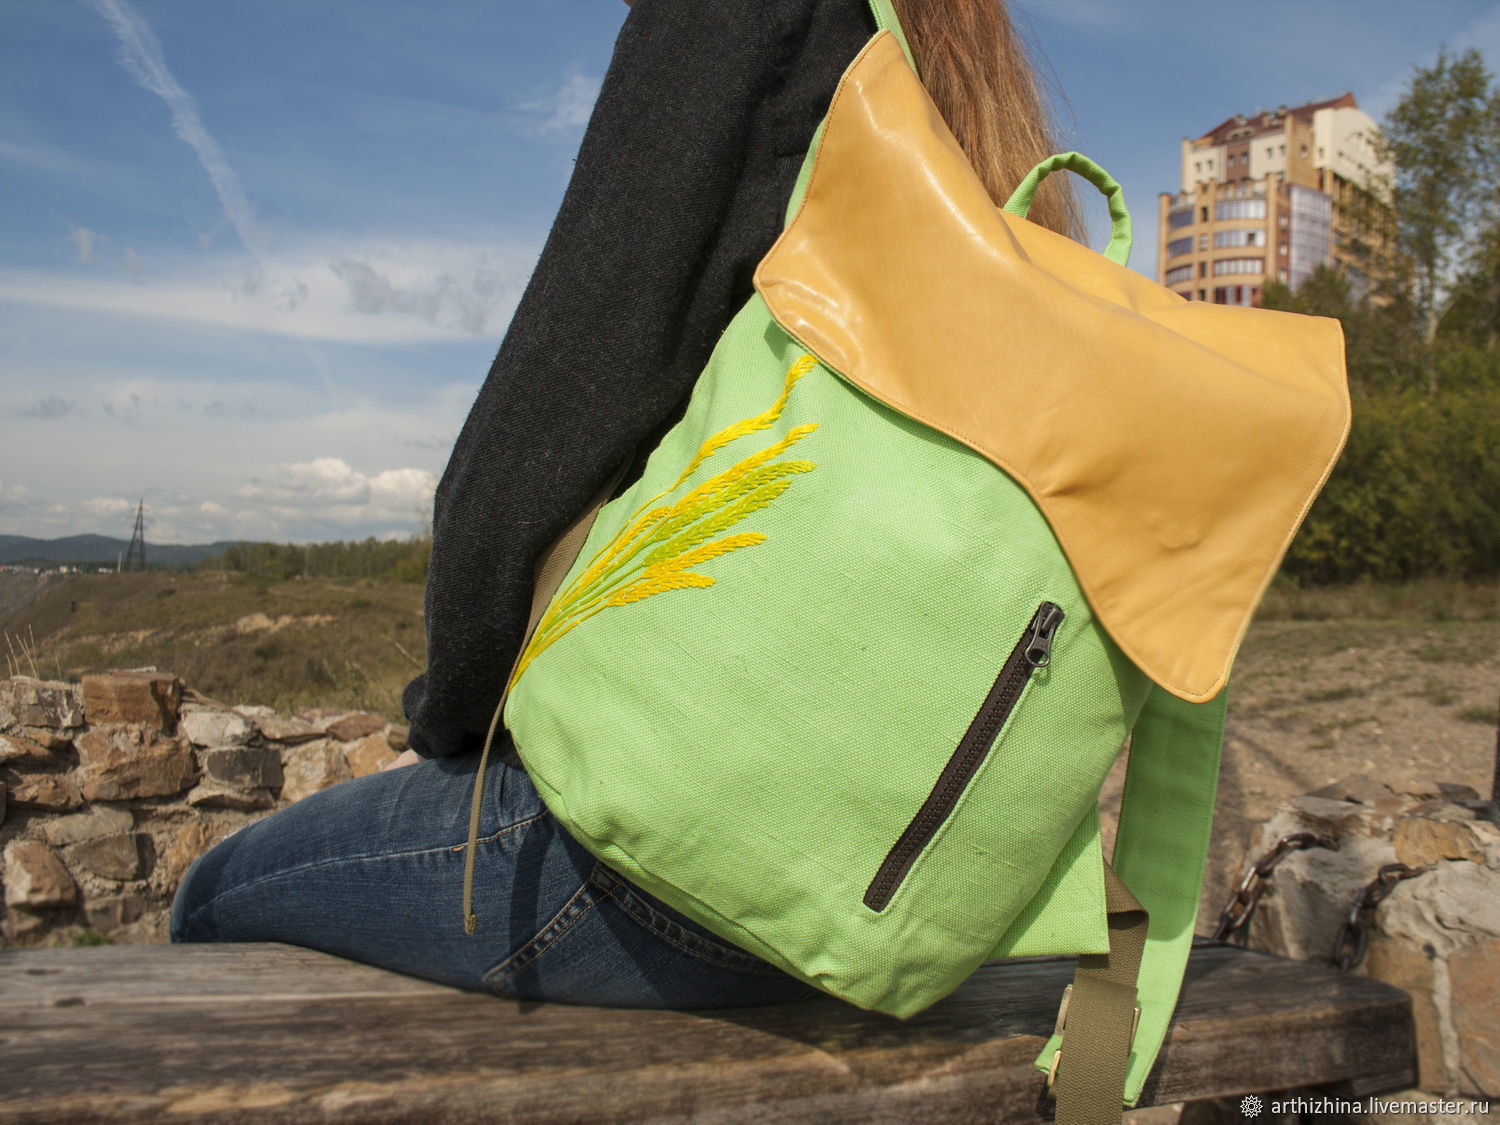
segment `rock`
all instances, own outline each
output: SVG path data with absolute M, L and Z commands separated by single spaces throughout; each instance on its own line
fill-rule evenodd
M 0 734 L 0 763 L 24 767 L 43 767 L 58 764 L 59 758 L 52 748 L 16 734 Z
M 211 846 L 213 834 L 207 825 L 199 819 L 185 824 L 177 830 L 170 845 L 161 852 L 158 864 L 157 875 L 168 892 L 174 893 L 190 865 Z
M 372 733 L 352 744 L 347 744 L 342 748 L 353 777 L 361 777 L 378 771 L 398 756 L 381 733 Z
M 255 721 L 266 739 L 288 745 L 309 741 L 323 736 L 321 729 L 311 723 L 299 718 L 278 715 L 273 712 L 270 716 L 257 717 Z
M 1493 866 L 1468 863 L 1443 863 L 1427 874 L 1404 884 L 1421 893 L 1416 896 L 1426 914 L 1445 930 L 1455 935 L 1473 935 L 1486 938 L 1500 938 L 1500 861 L 1500 849 L 1491 854 Z
M 1453 1025 L 1460 1045 L 1458 1087 L 1462 1093 L 1485 1097 L 1500 1097 L 1500 939 L 1483 938 L 1456 951 L 1449 960 Z
M 82 686 L 83 706 L 89 724 L 120 723 L 147 725 L 170 734 L 175 728 L 179 717 L 183 687 L 182 682 L 170 673 L 110 672 L 83 676 Z
M 148 842 L 150 837 L 143 833 L 118 833 L 69 846 L 63 853 L 65 862 L 70 866 L 107 879 L 124 881 L 141 878 L 144 868 L 142 852 L 143 838 Z
M 6 786 L 0 782 L 0 824 L 3 824 L 5 817 L 7 807 L 8 793 Z
M 1381 811 L 1395 811 L 1404 803 L 1388 785 L 1365 774 L 1358 774 L 1340 780 L 1332 785 L 1311 792 L 1306 796 L 1342 802 L 1352 802 Z
M 386 724 L 385 719 L 380 715 L 368 712 L 352 712 L 339 717 L 326 725 L 326 733 L 329 737 L 346 742 L 358 740 L 384 728 Z
M 21 725 L 14 712 L 7 706 L 8 696 L 0 695 L 0 733 L 13 733 L 20 731 Z
M 11 769 L 0 769 L 0 781 L 7 789 L 9 802 L 15 806 L 51 811 L 65 811 L 77 808 L 84 802 L 78 784 L 67 774 L 22 775 Z
M 84 903 L 84 912 L 88 925 L 99 932 L 108 933 L 142 918 L 148 908 L 148 900 L 144 894 L 127 892 L 123 894 L 90 898 Z
M 1396 824 L 1393 842 L 1397 861 L 1415 867 L 1429 866 L 1445 860 L 1466 860 L 1481 864 L 1485 862 L 1484 848 L 1470 825 L 1459 820 L 1420 816 L 1411 816 L 1400 819 Z
M 1450 1075 L 1446 1064 L 1442 1040 L 1442 1024 L 1437 1001 L 1437 980 L 1435 966 L 1435 952 L 1430 956 L 1414 943 L 1378 933 L 1369 936 L 1365 959 L 1358 971 L 1362 975 L 1400 987 L 1411 995 L 1417 1052 L 1418 1084 L 1429 1091 L 1451 1089 Z
M 41 824 L 41 834 L 48 844 L 58 847 L 130 831 L 133 826 L 133 815 L 127 810 L 102 806 L 93 806 L 83 811 L 72 815 L 48 819 Z
M 281 796 L 284 801 L 295 801 L 338 782 L 352 779 L 353 774 L 341 749 L 337 743 L 327 738 L 285 749 L 281 758 L 284 780 Z
M 409 726 L 403 725 L 389 724 L 385 730 L 385 738 L 390 747 L 399 754 L 409 749 Z
M 248 742 L 255 732 L 254 723 L 236 711 L 190 705 L 184 707 L 179 722 L 179 732 L 197 747 L 217 747 L 242 745 Z
M 199 756 L 204 772 L 204 781 L 240 788 L 277 788 L 283 783 L 280 755 L 276 748 L 256 747 L 220 747 L 202 751 Z
M 16 840 L 7 845 L 4 851 L 5 902 L 8 906 L 26 909 L 42 909 L 68 906 L 77 901 L 77 888 L 62 862 L 48 846 L 38 841 Z
M 49 751 L 64 751 L 71 745 L 75 731 L 71 730 L 62 731 L 44 727 L 22 726 L 20 730 L 21 736 Z
M 185 741 L 163 735 L 149 728 L 107 727 L 90 730 L 78 738 L 77 743 L 83 763 L 83 794 L 90 800 L 120 800 L 176 794 L 193 782 L 197 772 L 192 752 Z
M 76 686 L 61 682 L 39 680 L 28 677 L 14 677 L 7 681 L 0 681 L 0 702 L 24 726 L 45 728 L 53 730 L 71 730 L 82 726 L 85 720 L 79 692 Z
M 245 811 L 251 811 L 274 808 L 277 802 L 270 790 L 263 788 L 241 788 L 214 781 L 203 781 L 187 792 L 186 802 L 193 807 L 223 808 Z

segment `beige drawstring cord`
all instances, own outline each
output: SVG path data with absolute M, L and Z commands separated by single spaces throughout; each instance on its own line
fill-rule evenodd
M 542 554 L 536 567 L 531 613 L 526 632 L 489 726 L 476 773 L 466 847 L 462 903 L 465 935 L 474 935 L 479 920 L 471 905 L 483 787 L 488 759 L 506 702 L 517 679 L 521 661 L 544 611 L 561 586 L 564 578 L 580 554 L 595 520 L 624 476 L 633 458 L 633 449 L 618 466 L 596 496 L 588 509 L 578 516 L 558 540 Z
M 487 733 L 477 770 L 471 806 L 465 860 L 463 884 L 463 903 L 464 927 L 466 935 L 472 935 L 477 927 L 478 919 L 472 907 L 472 891 L 483 788 L 488 758 L 509 692 L 509 683 L 496 708 Z

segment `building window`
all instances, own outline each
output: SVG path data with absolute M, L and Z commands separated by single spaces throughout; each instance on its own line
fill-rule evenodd
M 1277 278 L 1279 282 L 1286 283 L 1288 279 L 1288 271 L 1284 269 L 1277 270 Z
M 1220 276 L 1238 274 L 1259 274 L 1264 272 L 1264 258 L 1230 258 L 1216 260 L 1213 264 L 1213 276 Z
M 1265 232 L 1261 229 L 1255 228 L 1243 229 L 1231 230 L 1214 232 L 1214 247 L 1219 249 L 1249 246 L 1266 246 Z
M 1285 230 L 1288 226 L 1288 219 L 1287 214 L 1283 213 L 1278 216 L 1278 224 L 1280 229 Z
M 1304 144 L 1300 146 L 1300 158 L 1306 159 L 1308 155 L 1308 151 L 1307 146 Z
M 1171 258 L 1192 252 L 1194 241 L 1192 237 L 1187 237 L 1174 240 L 1167 244 L 1167 256 Z
M 1285 156 L 1286 152 L 1286 148 L 1285 144 L 1281 144 L 1279 148 L 1280 155 Z
M 1227 166 L 1231 168 L 1235 166 L 1236 161 L 1236 157 L 1234 154 L 1230 154 L 1227 158 Z
M 1302 186 L 1295 186 L 1291 189 L 1289 200 L 1290 225 L 1288 241 L 1288 255 L 1289 283 L 1295 288 L 1308 278 L 1318 264 L 1331 264 L 1333 202 L 1327 195 Z
M 1259 291 L 1243 284 L 1214 288 L 1214 302 L 1218 304 L 1245 306 L 1250 306 Z
M 1199 235 L 1198 246 L 1199 251 L 1206 251 L 1209 247 L 1209 236 L 1207 233 Z
M 1201 174 L 1202 170 L 1202 163 L 1202 161 L 1195 162 L 1195 174 Z
M 1215 217 L 1216 221 L 1251 219 L 1264 219 L 1266 215 L 1266 204 L 1264 198 L 1249 198 L 1222 202 L 1215 205 Z
M 1191 225 L 1193 221 L 1193 209 L 1189 207 L 1169 214 L 1169 229 L 1178 229 L 1187 225 Z
M 1201 207 L 1201 221 L 1205 223 L 1209 221 L 1208 214 L 1208 206 Z
M 1267 146 L 1266 151 L 1266 155 L 1268 159 L 1274 158 L 1274 146 Z
M 1207 301 L 1207 291 L 1202 289 L 1198 290 L 1198 299 L 1201 301 Z
M 1279 256 L 1286 257 L 1288 253 L 1288 244 L 1284 241 L 1279 244 Z
M 1193 275 L 1193 268 L 1190 264 L 1185 266 L 1178 267 L 1168 271 L 1165 278 L 1165 284 L 1172 286 L 1191 279 Z

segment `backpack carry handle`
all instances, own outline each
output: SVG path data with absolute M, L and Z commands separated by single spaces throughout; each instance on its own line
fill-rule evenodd
M 1036 165 L 1011 195 L 1003 210 L 1022 218 L 1026 218 L 1040 182 L 1049 174 L 1060 169 L 1072 171 L 1086 179 L 1105 195 L 1112 224 L 1110 241 L 1104 251 L 1105 257 L 1121 266 L 1127 265 L 1133 239 L 1131 222 L 1120 185 L 1099 165 L 1078 152 L 1065 152 L 1052 156 Z

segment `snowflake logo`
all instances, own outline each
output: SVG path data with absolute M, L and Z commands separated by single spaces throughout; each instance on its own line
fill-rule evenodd
M 1248 1118 L 1255 1118 L 1262 1112 L 1263 1104 L 1260 1098 L 1254 1095 L 1248 1095 L 1241 1099 L 1240 1108 L 1242 1114 Z

